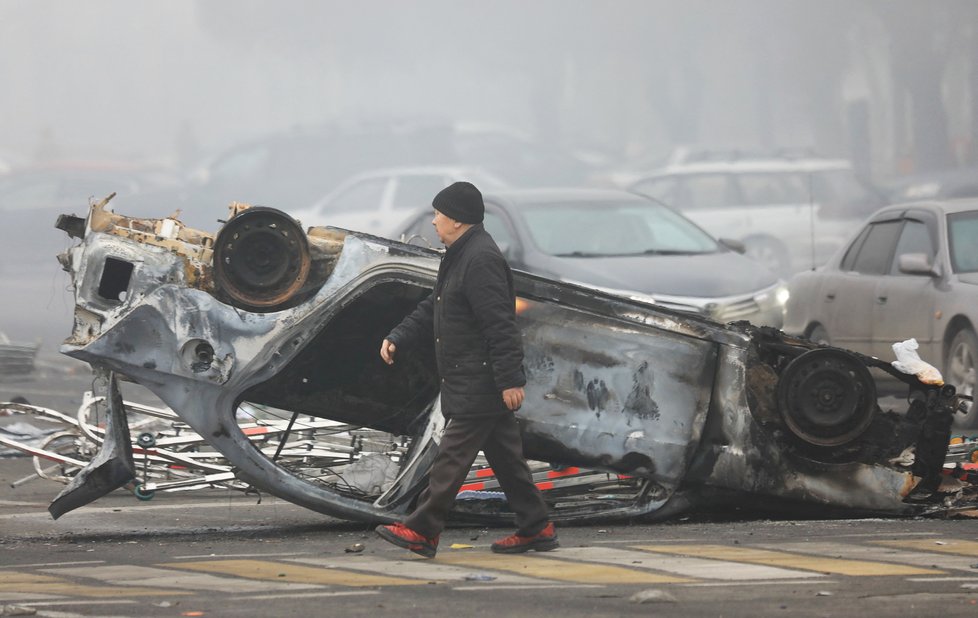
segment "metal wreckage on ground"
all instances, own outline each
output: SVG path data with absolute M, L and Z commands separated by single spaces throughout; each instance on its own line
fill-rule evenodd
M 238 481 L 310 509 L 339 518 L 372 522 L 398 520 L 423 486 L 443 428 L 433 356 L 427 353 L 408 354 L 389 367 L 378 356 L 380 340 L 432 289 L 439 261 L 435 251 L 327 226 L 303 230 L 295 220 L 275 209 L 236 204 L 216 236 L 184 227 L 176 218 L 135 219 L 110 212 L 106 200 L 91 206 L 87 217 L 61 216 L 57 226 L 81 241 L 59 258 L 73 279 L 76 306 L 73 331 L 61 350 L 91 364 L 104 386 L 108 410 L 102 448 L 49 506 L 55 518 L 133 480 L 138 472 L 117 377 L 143 384 L 223 457 Z M 698 508 L 764 504 L 895 515 L 947 512 L 975 506 L 974 486 L 963 482 L 949 488 L 944 471 L 953 413 L 963 402 L 951 386 L 926 384 L 877 360 L 742 323 L 728 325 L 517 271 L 518 319 L 524 337 L 527 399 L 520 413 L 525 448 L 557 521 L 664 519 Z M 491 523 L 509 518 L 503 494 L 493 491 L 491 470 L 475 466 L 452 514 L 456 521 Z M 905 385 L 910 407 L 904 413 L 880 409 L 872 371 L 887 373 Z M 243 428 L 241 409 L 268 410 L 278 424 L 272 441 L 256 442 L 255 422 Z M 151 453 L 151 437 L 137 452 Z

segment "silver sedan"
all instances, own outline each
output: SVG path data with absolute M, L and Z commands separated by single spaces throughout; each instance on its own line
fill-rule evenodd
M 790 296 L 786 306 L 785 331 L 887 360 L 893 360 L 892 344 L 912 338 L 918 342 L 920 358 L 942 369 L 944 380 L 957 387 L 959 394 L 974 395 L 978 349 L 978 199 L 941 202 L 923 202 L 889 206 L 875 212 L 845 246 L 821 269 L 796 275 L 789 283 Z M 959 426 L 978 427 L 978 406 L 972 406 L 965 417 L 958 417 Z

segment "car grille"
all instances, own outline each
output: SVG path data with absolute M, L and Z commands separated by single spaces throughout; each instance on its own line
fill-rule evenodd
M 737 299 L 723 305 L 718 305 L 713 313 L 713 317 L 720 322 L 728 322 L 746 318 L 755 315 L 760 311 L 760 307 L 752 297 Z
M 738 320 L 756 318 L 761 309 L 752 296 L 727 298 L 715 300 L 709 299 L 699 299 L 676 297 L 656 297 L 655 301 L 658 306 L 681 311 L 702 315 L 723 323 Z

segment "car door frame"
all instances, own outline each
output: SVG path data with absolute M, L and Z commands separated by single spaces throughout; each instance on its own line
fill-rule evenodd
M 894 245 L 894 252 L 890 260 L 890 268 L 887 273 L 879 277 L 874 298 L 872 328 L 872 352 L 874 356 L 886 360 L 895 360 L 892 344 L 912 338 L 917 340 L 922 352 L 932 350 L 939 335 L 934 316 L 936 304 L 936 285 L 943 278 L 935 275 L 909 274 L 890 274 L 899 258 Z M 936 266 L 941 255 L 938 222 L 932 213 L 917 209 L 904 212 L 901 217 L 903 224 L 900 231 L 901 237 L 911 220 L 925 225 L 929 234 L 933 249 L 932 262 Z M 898 315 L 915 315 L 921 319 L 894 319 Z M 933 364 L 940 365 L 942 358 L 924 358 Z

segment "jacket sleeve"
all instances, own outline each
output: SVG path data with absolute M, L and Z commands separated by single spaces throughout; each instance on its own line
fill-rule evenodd
M 522 364 L 523 354 L 521 334 L 516 324 L 515 311 L 515 299 L 513 295 L 511 273 L 502 257 L 489 254 L 480 254 L 472 260 L 465 275 L 465 294 L 476 319 L 477 327 L 488 345 L 488 351 L 496 386 L 500 391 L 527 384 Z
M 414 311 L 403 319 L 401 323 L 392 330 L 386 338 L 392 342 L 400 348 L 409 349 L 416 347 L 420 341 L 433 339 L 433 292 L 418 304 Z

